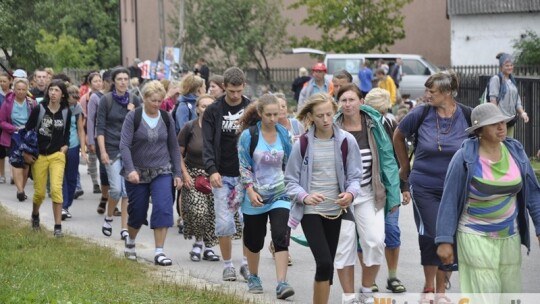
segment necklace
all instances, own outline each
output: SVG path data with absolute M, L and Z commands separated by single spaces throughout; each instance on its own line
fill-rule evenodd
M 441 139 L 441 134 L 445 135 L 449 133 L 451 130 L 454 121 L 456 110 L 457 112 L 457 105 L 455 105 L 455 107 L 450 118 L 450 121 L 447 127 L 443 130 L 440 129 L 439 118 L 438 112 L 434 113 L 436 114 L 436 119 L 437 137 L 437 141 L 438 151 L 441 152 L 442 150 L 440 137 Z

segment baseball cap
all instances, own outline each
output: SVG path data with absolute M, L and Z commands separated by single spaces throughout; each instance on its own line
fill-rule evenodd
M 312 71 L 322 71 L 326 72 L 327 70 L 327 69 L 324 63 L 316 63 L 314 66 L 313 64 Z
M 24 70 L 20 69 L 16 69 L 13 73 L 13 77 L 16 78 L 27 78 L 27 74 Z

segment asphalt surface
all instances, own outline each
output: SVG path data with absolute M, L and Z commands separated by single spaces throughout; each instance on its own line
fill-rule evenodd
M 173 265 L 169 267 L 154 266 L 159 271 L 164 272 L 162 277 L 202 288 L 213 288 L 226 291 L 252 299 L 257 303 L 311 303 L 315 265 L 310 249 L 291 241 L 290 252 L 294 264 L 288 268 L 288 281 L 297 293 L 286 301 L 275 300 L 276 279 L 274 262 L 268 248 L 271 233 L 267 233 L 266 245 L 261 254 L 259 271 L 265 294 L 253 296 L 247 293 L 247 284 L 239 278 L 236 282 L 225 282 L 221 280 L 223 266 L 222 262 L 192 262 L 188 256 L 193 240 L 187 240 L 174 228 L 169 229 L 165 246 L 165 252 L 173 261 Z M 96 210 L 100 195 L 92 193 L 92 183 L 85 166 L 81 165 L 79 169 L 81 173 L 84 195 L 75 200 L 70 210 L 74 217 L 63 222 L 64 233 L 70 235 L 79 237 L 106 247 L 112 248 L 122 258 L 124 245 L 120 238 L 120 218 L 116 217 L 113 223 L 113 235 L 109 237 L 104 236 L 101 231 L 103 216 L 97 214 Z M 423 273 L 420 263 L 416 232 L 411 205 L 401 207 L 400 222 L 402 233 L 402 243 L 398 275 L 410 293 L 420 293 L 423 286 Z M 540 293 L 540 249 L 537 239 L 533 237 L 530 255 L 527 256 L 526 248 L 522 246 L 523 266 L 523 293 Z M 16 188 L 9 184 L 9 170 L 6 170 L 8 183 L 0 185 L 0 203 L 12 213 L 27 222 L 30 228 L 31 201 L 33 190 L 33 184 L 30 180 L 25 190 L 29 198 L 24 202 L 18 202 L 16 198 Z M 153 233 L 148 227 L 143 226 L 136 241 L 138 261 L 142 263 L 153 263 L 154 249 Z M 51 203 L 48 197 L 40 210 L 42 227 L 50 229 L 52 234 L 53 221 Z M 233 245 L 233 261 L 238 272 L 241 263 L 242 245 L 240 240 L 234 240 Z M 334 284 L 331 289 L 330 303 L 341 303 L 341 289 L 336 272 Z M 387 267 L 383 265 L 377 279 L 378 286 L 383 292 L 386 284 Z M 452 286 L 449 292 L 459 292 L 458 274 L 454 274 L 451 280 Z M 355 285 L 357 291 L 360 286 L 361 271 L 358 262 L 355 271 Z M 291 234 L 303 234 L 300 227 Z M 215 252 L 219 255 L 219 247 L 215 246 Z

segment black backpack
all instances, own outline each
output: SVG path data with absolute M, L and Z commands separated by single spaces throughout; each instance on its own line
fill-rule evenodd
M 134 116 L 134 133 L 137 131 L 140 125 L 142 118 L 142 111 L 143 111 L 142 107 L 139 107 L 134 110 L 135 111 Z M 170 125 L 170 121 L 167 112 L 161 109 L 160 108 L 161 118 L 164 122 L 167 128 L 167 132 L 169 132 Z

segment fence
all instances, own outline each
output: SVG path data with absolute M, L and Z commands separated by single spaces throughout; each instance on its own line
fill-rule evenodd
M 526 125 L 520 118 L 517 122 L 515 132 L 515 138 L 523 144 L 527 155 L 534 156 L 540 147 L 540 77 L 516 77 L 516 82 L 524 110 L 528 113 L 529 121 Z M 457 100 L 460 102 L 473 108 L 479 104 L 479 99 L 488 83 L 490 76 L 473 76 L 469 77 L 461 77 Z
M 493 75 L 499 72 L 499 65 L 469 65 L 467 66 L 452 66 L 450 69 L 454 70 L 458 75 L 463 76 Z M 513 75 L 518 76 L 540 76 L 540 65 L 514 65 Z

